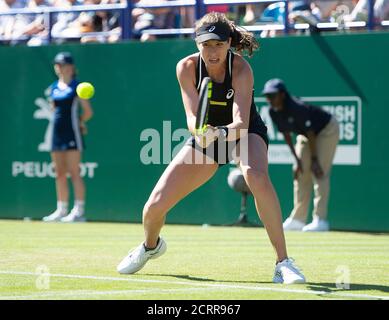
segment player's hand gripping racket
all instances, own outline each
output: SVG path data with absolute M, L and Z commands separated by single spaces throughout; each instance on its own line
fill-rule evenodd
M 212 82 L 209 77 L 205 77 L 202 81 L 199 94 L 199 102 L 196 119 L 195 127 L 195 131 L 196 135 L 201 135 L 205 133 L 207 128 L 207 125 L 209 109 L 210 99 L 212 95 Z

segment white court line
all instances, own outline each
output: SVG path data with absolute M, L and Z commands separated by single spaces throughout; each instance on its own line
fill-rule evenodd
M 289 289 L 285 288 L 263 287 L 257 286 L 237 285 L 215 284 L 201 283 L 197 283 L 186 281 L 151 280 L 149 279 L 139 279 L 120 277 L 110 277 L 96 276 L 78 275 L 56 274 L 47 274 L 48 276 L 60 278 L 81 279 L 85 279 L 105 281 L 133 282 L 146 283 L 154 283 L 165 284 L 182 285 L 198 287 L 206 287 L 224 289 L 236 289 L 258 291 L 283 292 L 302 294 L 308 294 L 349 298 L 378 299 L 389 300 L 389 295 L 383 296 L 338 292 L 319 291 L 303 289 Z M 32 272 L 2 271 L 0 269 L 0 274 L 13 275 L 21 275 L 38 276 L 42 275 Z
M 162 288 L 145 289 L 125 290 L 98 291 L 88 290 L 83 291 L 59 293 L 60 292 L 43 293 L 27 295 L 15 296 L 0 296 L 0 300 L 16 300 L 37 299 L 42 298 L 63 297 L 86 296 L 96 296 L 101 295 L 105 296 L 110 295 L 116 295 L 129 294 L 134 295 L 147 293 L 147 294 L 155 292 L 156 293 L 169 293 L 190 291 L 191 292 L 198 291 L 202 291 L 221 290 L 218 288 L 205 288 L 191 287 L 189 288 L 166 289 Z

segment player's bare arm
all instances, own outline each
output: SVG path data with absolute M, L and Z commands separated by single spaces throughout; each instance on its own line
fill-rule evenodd
M 252 100 L 253 81 L 253 73 L 251 68 L 248 62 L 243 58 L 237 55 L 234 63 L 233 76 L 233 80 L 232 84 L 235 92 L 234 96 L 233 111 L 233 122 L 227 126 L 231 130 L 236 131 L 236 136 L 232 135 L 227 138 L 235 140 L 240 138 L 241 130 L 244 129 L 248 129 L 249 125 L 250 112 L 250 108 Z
M 176 72 L 180 87 L 184 108 L 185 110 L 188 129 L 192 134 L 195 134 L 195 128 L 196 116 L 199 100 L 199 96 L 195 84 L 196 59 L 195 56 L 197 55 L 191 55 L 179 61 L 176 67 Z

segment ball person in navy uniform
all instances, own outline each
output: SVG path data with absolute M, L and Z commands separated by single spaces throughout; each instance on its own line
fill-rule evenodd
M 266 97 L 270 105 L 270 115 L 278 130 L 283 133 L 285 139 L 296 161 L 294 168 L 294 207 L 290 215 L 283 224 L 284 230 L 309 231 L 329 231 L 329 225 L 327 217 L 329 196 L 331 168 L 339 138 L 339 124 L 333 116 L 321 108 L 303 103 L 290 95 L 282 79 L 271 79 L 266 83 L 262 92 Z M 313 221 L 305 226 L 313 186 L 314 193 Z M 295 147 L 292 141 L 291 132 L 297 135 Z
M 91 119 L 93 112 L 89 100 L 79 99 L 76 93 L 76 88 L 79 83 L 75 77 L 76 73 L 73 56 L 68 52 L 59 52 L 54 59 L 54 70 L 58 78 L 49 88 L 51 102 L 53 109 L 53 126 L 51 152 L 51 156 L 55 166 L 56 177 L 57 209 L 51 214 L 43 218 L 43 221 L 50 222 L 56 221 L 69 222 L 84 221 L 85 193 L 85 188 L 84 183 L 80 175 L 80 169 L 81 153 L 84 148 L 84 144 L 82 135 L 86 133 L 86 122 Z M 68 173 L 70 175 L 74 190 L 74 206 L 68 214 L 68 204 L 69 192 L 67 178 Z M 79 103 L 82 108 L 82 113 L 79 112 Z
M 229 151 L 226 145 L 232 145 L 237 148 L 246 139 L 246 150 L 242 148 L 236 155 L 240 157 L 239 165 L 254 196 L 257 209 L 276 253 L 276 268 L 273 281 L 277 283 L 302 283 L 306 280 L 301 272 L 288 257 L 282 225 L 282 219 L 279 201 L 268 175 L 267 152 L 267 130 L 259 115 L 253 102 L 253 73 L 249 64 L 239 53 L 247 51 L 249 55 L 259 46 L 252 34 L 237 27 L 222 14 L 213 12 L 206 15 L 196 23 L 196 42 L 199 52 L 188 56 L 178 62 L 176 69 L 186 115 L 188 129 L 193 135 L 168 166 L 157 183 L 143 209 L 143 222 L 145 234 L 145 241 L 127 255 L 117 267 L 118 273 L 131 274 L 141 269 L 148 260 L 161 256 L 166 250 L 166 242 L 159 236 L 168 211 L 183 198 L 209 180 L 215 173 L 219 166 L 229 162 L 234 153 Z M 206 75 L 212 79 L 213 91 L 210 103 L 209 120 L 207 129 L 202 135 L 195 130 L 196 117 L 199 100 L 199 92 L 201 81 Z M 243 160 L 242 154 L 246 151 L 248 156 Z M 238 52 L 233 54 L 232 47 Z M 216 152 L 222 147 L 222 152 Z

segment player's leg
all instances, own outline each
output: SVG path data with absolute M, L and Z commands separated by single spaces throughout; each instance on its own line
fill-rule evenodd
M 166 243 L 159 235 L 164 223 L 167 212 L 184 197 L 199 187 L 211 178 L 219 166 L 215 163 L 208 163 L 198 164 L 198 162 L 194 163 L 195 159 L 203 158 L 203 154 L 199 151 L 186 144 L 168 166 L 160 178 L 150 195 L 143 209 L 143 221 L 145 236 L 145 241 L 132 251 L 121 261 L 117 267 L 118 272 L 124 274 L 131 274 L 140 270 L 146 263 L 150 259 L 156 258 L 163 254 L 166 250 Z
M 277 257 L 277 261 L 281 261 L 287 258 L 287 253 L 284 234 L 282 227 L 282 221 L 281 210 L 278 198 L 268 174 L 268 170 L 267 147 L 263 139 L 257 134 L 250 133 L 248 136 L 248 157 L 241 157 L 240 166 L 244 177 L 254 197 L 256 208 L 260 218 L 264 225 L 269 236 L 269 238 L 276 252 Z M 244 151 L 242 149 L 240 153 Z
M 63 222 L 71 222 L 84 220 L 83 215 L 84 215 L 85 197 L 85 187 L 84 182 L 81 176 L 80 172 L 81 152 L 78 150 L 67 150 L 66 153 L 66 160 L 67 170 L 70 175 L 74 190 L 74 205 L 69 215 L 61 220 Z
M 43 218 L 43 221 L 49 222 L 54 221 L 58 221 L 67 214 L 68 210 L 68 202 L 69 194 L 67 180 L 66 152 L 62 151 L 56 151 L 51 153 L 51 157 L 54 164 L 55 171 L 56 175 L 55 181 L 57 200 L 57 207 L 55 211 L 51 214 Z
M 277 261 L 273 281 L 277 283 L 283 283 L 288 284 L 305 282 L 305 277 L 298 268 L 294 265 L 293 260 L 288 258 L 284 233 L 282 226 L 282 218 L 280 204 L 278 198 L 268 174 L 268 170 L 267 147 L 264 141 L 259 135 L 251 133 L 248 137 L 247 145 L 248 149 L 248 157 L 243 157 L 241 149 L 241 160 L 239 164 L 242 170 L 245 179 L 254 197 L 257 210 L 260 218 L 264 225 L 277 256 Z
M 143 221 L 145 233 L 145 245 L 151 248 L 155 247 L 157 242 L 160 231 L 164 223 L 167 212 L 186 196 L 209 180 L 217 170 L 218 165 L 212 161 L 214 163 L 198 163 L 195 159 L 205 159 L 202 153 L 189 146 L 184 146 L 181 150 L 168 166 L 160 178 L 150 195 L 148 200 L 145 205 L 143 211 Z

